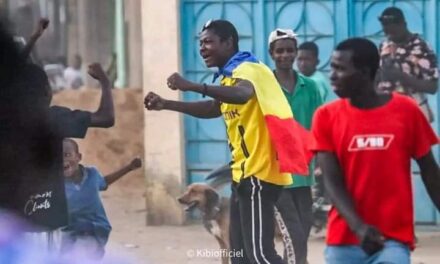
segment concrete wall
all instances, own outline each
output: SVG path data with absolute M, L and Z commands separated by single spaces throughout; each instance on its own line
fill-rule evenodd
M 68 51 L 67 58 L 70 62 L 74 54 L 79 54 L 83 59 L 83 71 L 86 72 L 87 65 L 93 62 L 99 62 L 105 66 L 109 63 L 113 50 L 114 36 L 113 38 L 114 10 L 114 1 L 104 0 L 69 0 L 68 16 L 69 22 L 68 31 Z M 85 85 L 93 85 L 96 83 L 88 78 Z
M 147 187 L 146 197 L 147 207 L 147 224 L 151 225 L 166 224 L 182 224 L 184 220 L 184 215 L 180 206 L 175 199 L 180 194 L 185 183 L 185 160 L 183 154 L 183 129 L 182 116 L 174 112 L 164 111 L 162 112 L 145 112 L 145 160 Z M 143 0 L 142 5 L 143 58 L 144 92 L 153 91 L 168 99 L 179 100 L 179 93 L 166 88 L 166 78 L 172 73 L 179 70 L 179 60 L 180 56 L 179 45 L 180 41 L 179 30 L 179 0 L 161 1 L 159 5 L 157 0 Z
M 79 1 L 75 0 L 67 0 L 67 18 L 68 22 L 66 28 L 67 26 L 67 37 L 68 39 L 67 44 L 68 48 L 67 49 L 66 59 L 69 63 L 74 55 L 75 54 L 80 54 L 80 42 L 81 38 L 79 36 L 79 29 L 80 25 L 78 11 L 79 13 Z
M 29 38 L 35 29 L 40 17 L 46 17 L 50 19 L 50 25 L 43 36 L 39 40 L 33 50 L 33 58 L 40 62 L 54 62 L 65 53 L 66 46 L 64 33 L 65 33 L 64 6 L 64 0 L 50 0 L 46 1 L 30 0 L 15 0 L 17 1 L 8 0 L 8 11 L 14 33 L 27 39 Z
M 70 62 L 74 54 L 79 54 L 83 57 L 84 65 L 84 69 L 90 62 L 99 62 L 106 66 L 110 65 L 111 56 L 114 50 L 115 19 L 114 0 L 68 0 L 68 15 L 69 23 L 67 24 L 68 32 L 68 52 L 67 57 Z M 140 88 L 142 85 L 142 47 L 141 0 L 124 0 L 125 33 L 126 61 L 127 87 L 133 87 Z M 89 86 L 92 82 L 89 78 L 88 82 Z

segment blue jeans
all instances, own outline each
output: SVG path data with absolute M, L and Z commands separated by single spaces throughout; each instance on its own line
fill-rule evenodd
M 410 264 L 410 251 L 408 246 L 396 241 L 392 240 L 386 241 L 383 249 L 372 256 L 368 256 L 359 246 L 328 246 L 325 250 L 325 260 L 327 264 Z

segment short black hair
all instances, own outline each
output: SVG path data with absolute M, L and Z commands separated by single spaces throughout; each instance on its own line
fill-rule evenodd
M 234 25 L 230 22 L 226 20 L 218 19 L 220 20 L 209 20 L 203 27 L 201 31 L 202 32 L 206 30 L 210 30 L 215 34 L 220 37 L 221 40 L 224 41 L 230 38 L 232 38 L 234 51 L 238 51 L 239 49 L 239 38 L 238 33 Z
M 403 13 L 402 10 L 396 7 L 387 7 L 382 13 L 379 18 L 379 20 L 382 24 L 391 23 L 400 23 L 405 22 L 405 18 Z
M 79 147 L 78 143 L 74 140 L 70 138 L 66 138 L 65 137 L 64 142 L 68 142 L 72 144 L 73 145 L 76 152 L 77 153 L 79 154 Z
M 46 73 L 42 67 L 36 64 L 32 63 L 27 63 L 23 70 L 23 75 L 22 80 L 27 83 L 28 87 L 26 87 L 28 94 L 34 97 L 44 97 L 48 96 L 47 91 L 48 93 L 48 87 L 50 87 L 49 81 Z
M 367 39 L 363 38 L 350 38 L 343 41 L 338 44 L 335 50 L 338 51 L 352 51 L 352 61 L 354 66 L 359 69 L 365 67 L 370 70 L 370 76 L 373 80 L 379 67 L 379 60 L 380 62 L 379 52 L 375 44 L 371 41 Z
M 50 100 L 52 95 L 50 86 L 46 72 L 38 65 L 31 63 L 27 63 L 22 68 L 19 75 L 16 76 L 14 81 L 6 91 L 6 89 L 1 91 L 1 96 L 2 100 L 7 100 L 11 103 L 19 105 L 24 109 L 34 107 L 49 107 Z M 44 103 L 44 106 L 39 104 Z
M 300 46 L 299 44 L 298 50 L 306 50 L 311 52 L 316 56 L 314 57 L 318 57 L 319 53 L 319 49 L 316 43 L 312 42 L 308 41 L 310 42 L 303 42 Z
M 5 18 L 0 16 L 0 104 L 15 105 L 16 108 L 23 110 L 35 109 L 36 103 L 40 101 L 35 98 L 40 98 L 44 96 L 48 96 L 49 81 L 45 72 L 42 68 L 34 64 L 28 62 L 20 47 L 20 42 L 15 40 L 10 28 L 10 22 Z

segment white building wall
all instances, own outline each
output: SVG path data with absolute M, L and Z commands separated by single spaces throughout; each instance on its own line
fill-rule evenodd
M 177 203 L 176 198 L 180 195 L 185 184 L 185 163 L 183 147 L 184 137 L 182 116 L 176 113 L 168 111 L 154 112 L 145 112 L 145 157 L 147 188 L 146 194 L 147 210 L 147 224 L 153 225 L 162 224 L 183 224 L 184 216 L 181 206 Z M 179 0 L 142 0 L 143 64 L 143 82 L 144 95 L 151 90 L 168 99 L 179 100 L 179 93 L 168 89 L 166 85 L 166 79 L 170 74 L 179 70 L 180 63 L 179 8 Z

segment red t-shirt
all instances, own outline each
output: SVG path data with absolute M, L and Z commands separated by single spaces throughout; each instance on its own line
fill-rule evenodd
M 390 101 L 384 105 L 373 109 L 366 110 L 353 107 L 347 99 L 339 100 L 319 108 L 315 114 L 312 127 L 314 139 L 312 150 L 316 152 L 323 151 L 333 152 L 337 157 L 344 175 L 346 187 L 354 202 L 357 213 L 365 222 L 378 228 L 386 238 L 397 240 L 413 247 L 414 243 L 414 233 L 413 204 L 410 162 L 411 158 L 420 158 L 427 154 L 433 145 L 438 143 L 438 139 L 425 117 L 413 100 L 405 96 L 393 93 Z M 327 240 L 328 245 L 342 245 L 359 244 L 357 237 L 350 229 L 347 223 L 334 206 L 329 213 Z

